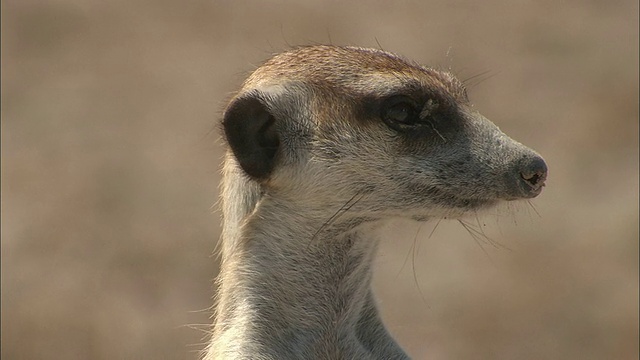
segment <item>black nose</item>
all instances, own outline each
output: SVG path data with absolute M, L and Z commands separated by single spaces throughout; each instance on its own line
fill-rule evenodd
M 521 165 L 520 170 L 520 181 L 525 197 L 534 197 L 540 194 L 545 184 L 545 181 L 547 177 L 547 166 L 544 160 L 541 157 L 537 156 L 525 160 Z

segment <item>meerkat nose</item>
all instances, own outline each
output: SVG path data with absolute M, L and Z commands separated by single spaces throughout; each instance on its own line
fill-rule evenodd
M 544 187 L 547 174 L 547 166 L 544 160 L 541 157 L 537 156 L 527 160 L 526 162 L 522 164 L 520 171 L 520 176 L 523 183 L 529 188 L 528 195 L 532 197 L 537 196 L 541 191 L 542 187 Z

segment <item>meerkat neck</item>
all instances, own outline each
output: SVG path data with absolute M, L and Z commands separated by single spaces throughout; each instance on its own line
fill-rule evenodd
M 348 226 L 326 229 L 318 233 L 327 217 L 309 217 L 302 205 L 265 196 L 258 200 L 257 194 L 248 194 L 244 188 L 245 205 L 231 209 L 226 207 L 218 304 L 214 335 L 216 351 L 246 353 L 248 347 L 255 353 L 264 353 L 273 350 L 273 355 L 295 349 L 293 356 L 320 356 L 320 352 L 335 347 L 336 353 L 353 352 L 353 343 L 360 344 L 359 327 L 362 327 L 362 313 L 374 311 L 370 289 L 372 263 L 377 241 L 371 238 L 368 226 Z M 363 353 L 351 354 L 359 358 L 367 358 L 363 348 Z M 224 186 L 239 186 L 237 180 Z M 254 211 L 249 210 L 252 200 L 255 207 Z M 226 195 L 231 195 L 226 187 Z M 250 192 L 257 189 L 249 187 Z

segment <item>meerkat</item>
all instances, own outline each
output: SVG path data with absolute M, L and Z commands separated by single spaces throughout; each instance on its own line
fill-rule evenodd
M 548 168 L 540 155 L 508 137 L 470 105 L 464 85 L 450 73 L 422 66 L 382 50 L 333 46 L 309 46 L 295 49 L 272 57 L 250 75 L 224 111 L 222 126 L 228 149 L 224 163 L 222 187 L 223 231 L 221 239 L 221 268 L 213 334 L 204 358 L 267 360 L 300 359 L 405 359 L 409 358 L 383 326 L 371 289 L 372 263 L 379 240 L 376 234 L 383 222 L 403 217 L 425 222 L 430 219 L 458 218 L 504 201 L 533 198 L 542 192 Z

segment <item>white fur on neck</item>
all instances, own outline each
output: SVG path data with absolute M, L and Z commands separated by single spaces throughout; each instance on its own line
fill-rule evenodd
M 206 359 L 230 358 L 239 359 L 250 353 L 252 359 L 281 359 L 284 353 L 293 358 L 370 358 L 372 353 L 361 344 L 363 338 L 380 337 L 373 345 L 378 353 L 389 349 L 396 353 L 397 347 L 383 328 L 376 312 L 370 288 L 372 263 L 378 241 L 374 235 L 376 224 L 364 223 L 357 225 L 358 220 L 346 217 L 328 226 L 322 227 L 336 209 L 321 211 L 305 208 L 304 204 L 287 201 L 262 194 L 259 184 L 246 178 L 232 157 L 227 156 L 223 189 L 224 225 L 222 243 L 222 264 L 216 322 L 214 328 L 214 341 L 210 346 Z

